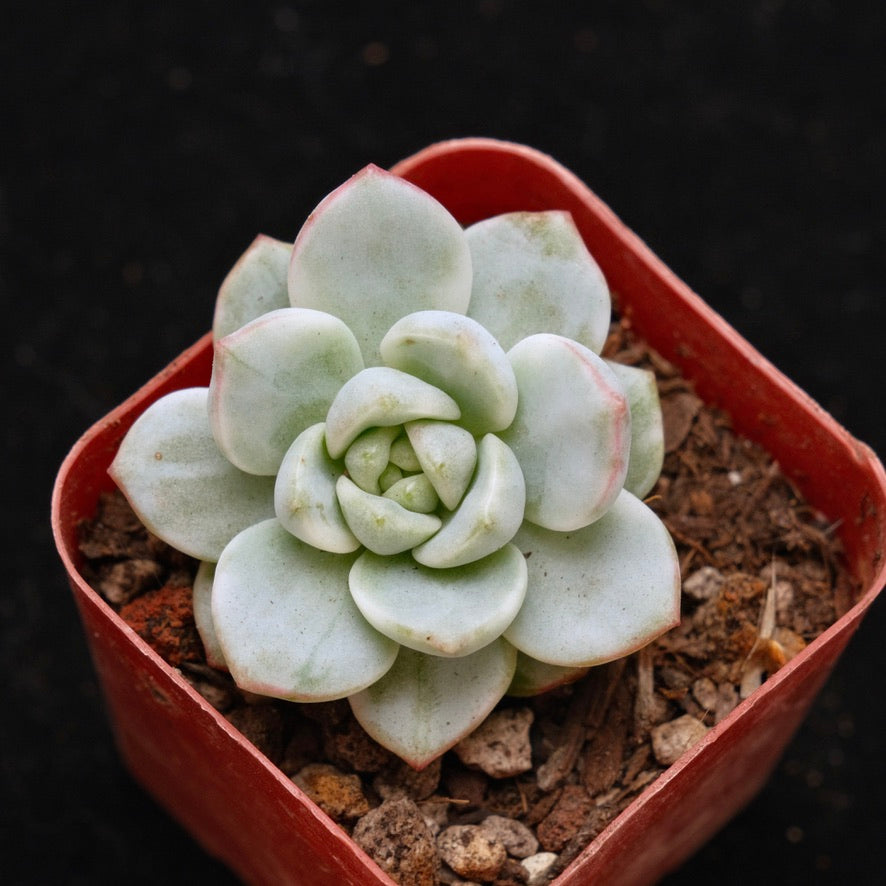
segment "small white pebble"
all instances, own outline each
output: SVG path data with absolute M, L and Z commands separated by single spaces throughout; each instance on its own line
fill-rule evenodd
M 540 852 L 523 859 L 521 864 L 528 874 L 527 886 L 542 886 L 547 880 L 549 874 L 558 857 L 557 854 L 550 852 Z
M 654 728 L 651 733 L 653 752 L 656 759 L 662 766 L 669 766 L 706 735 L 709 730 L 706 726 L 691 715 L 687 714 L 673 720 L 662 724 Z
M 727 474 L 729 482 L 733 486 L 738 486 L 743 482 L 743 478 L 741 472 L 737 470 L 732 470 Z
M 725 579 L 722 573 L 714 567 L 704 566 L 687 577 L 683 583 L 683 591 L 692 598 L 699 601 L 704 601 L 712 598 L 718 593 Z

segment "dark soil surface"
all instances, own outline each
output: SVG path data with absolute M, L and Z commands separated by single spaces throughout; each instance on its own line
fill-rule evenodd
M 450 828 L 481 825 L 493 816 L 528 826 L 540 851 L 557 854 L 549 875 L 554 876 L 664 769 L 851 605 L 854 588 L 841 566 L 840 548 L 825 517 L 807 506 L 765 451 L 732 433 L 727 416 L 705 406 L 672 366 L 635 340 L 625 326 L 614 325 L 605 353 L 619 361 L 654 368 L 658 379 L 666 430 L 666 459 L 661 478 L 647 500 L 667 524 L 677 544 L 684 581 L 682 624 L 639 653 L 593 670 L 579 682 L 527 700 L 506 698 L 487 722 L 492 730 L 508 713 L 530 724 L 531 769 L 492 776 L 458 747 L 420 773 L 415 773 L 365 735 L 345 702 L 301 705 L 244 698 L 227 676 L 206 666 L 190 603 L 190 585 L 196 564 L 147 533 L 119 493 L 106 497 L 95 520 L 84 526 L 82 544 L 91 582 L 135 630 L 350 833 L 382 803 L 412 801 L 434 837 Z M 519 856 L 502 854 L 483 874 L 484 881 L 506 886 L 527 882 Z M 388 868 L 404 884 L 435 882 L 426 870 Z M 403 857 L 406 846 L 360 843 L 379 859 Z M 460 882 L 452 869 L 443 864 L 440 882 Z M 387 836 L 396 843 L 400 829 Z

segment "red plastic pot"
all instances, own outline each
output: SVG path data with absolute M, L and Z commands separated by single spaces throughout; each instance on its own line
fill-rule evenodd
M 837 659 L 886 580 L 886 476 L 876 457 L 771 365 L 665 267 L 578 179 L 542 153 L 519 146 L 481 138 L 437 144 L 398 164 L 393 170 L 437 197 L 464 225 L 504 211 L 568 209 L 638 333 L 685 372 L 705 400 L 728 411 L 738 432 L 765 446 L 811 503 L 839 525 L 849 567 L 863 590 L 853 608 L 759 689 L 643 793 L 556 880 L 557 886 L 651 883 L 682 862 L 755 795 L 766 780 Z M 76 525 L 94 514 L 100 493 L 113 487 L 105 472 L 126 429 L 149 404 L 172 389 L 209 383 L 212 344 L 208 334 L 91 430 L 74 447 L 61 468 L 53 496 L 53 528 L 83 622 L 121 754 L 136 779 L 213 854 L 248 882 L 259 884 L 388 884 L 392 882 L 303 794 L 117 617 L 81 577 Z

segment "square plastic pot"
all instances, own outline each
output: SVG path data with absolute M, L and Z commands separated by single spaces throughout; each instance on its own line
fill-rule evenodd
M 736 431 L 766 447 L 811 503 L 839 525 L 849 567 L 862 589 L 855 605 L 654 782 L 592 842 L 555 884 L 649 884 L 680 864 L 747 803 L 763 785 L 886 578 L 886 476 L 876 457 L 771 365 L 665 267 L 580 180 L 545 155 L 516 145 L 479 138 L 437 144 L 398 164 L 393 170 L 437 197 L 463 225 L 509 210 L 568 209 L 637 332 L 693 380 L 701 397 L 731 414 Z M 122 757 L 135 778 L 212 853 L 250 884 L 368 885 L 392 882 L 307 798 L 127 626 L 81 577 L 77 523 L 94 515 L 100 493 L 113 488 L 106 471 L 126 430 L 149 404 L 172 389 L 208 383 L 213 353 L 209 334 L 85 434 L 64 461 L 54 490 L 52 519 L 57 546 L 68 573 Z

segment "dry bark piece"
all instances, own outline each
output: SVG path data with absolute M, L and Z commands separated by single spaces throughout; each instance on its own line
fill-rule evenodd
M 578 856 L 587 844 L 591 842 L 630 801 L 627 792 L 618 803 L 606 803 L 593 806 L 580 826 L 561 850 L 550 873 L 560 874 Z
M 587 677 L 572 686 L 573 693 L 558 743 L 548 758 L 538 769 L 538 786 L 545 791 L 550 791 L 562 784 L 577 763 L 586 735 L 586 725 L 597 726 L 602 722 L 610 703 L 614 691 L 624 670 L 627 659 L 622 659 L 594 668 Z
M 668 715 L 668 704 L 655 690 L 655 677 L 653 663 L 654 650 L 652 646 L 648 646 L 636 653 L 637 680 L 634 703 L 634 732 L 635 740 L 640 740 L 644 736 L 648 735 L 651 727 L 664 721 Z
M 548 817 L 561 797 L 563 790 L 561 787 L 550 792 L 541 791 L 540 795 L 534 802 L 525 816 L 524 820 L 527 824 L 536 828 L 536 832 L 538 836 L 538 832 L 537 826 Z
M 650 742 L 645 742 L 636 748 L 625 763 L 624 772 L 622 776 L 622 782 L 626 785 L 630 785 L 633 781 L 648 765 L 652 754 Z
M 566 785 L 552 810 L 538 826 L 537 831 L 538 840 L 542 848 L 547 851 L 559 852 L 579 830 L 593 808 L 593 802 L 585 789 L 578 785 Z
M 581 781 L 590 796 L 607 791 L 614 784 L 622 769 L 624 756 L 632 723 L 633 698 L 630 688 L 626 681 L 621 681 L 617 685 L 613 698 L 603 722 L 590 736 L 584 747 Z
M 661 397 L 661 404 L 664 430 L 665 452 L 670 453 L 678 449 L 685 440 L 696 417 L 699 413 L 703 404 L 701 400 L 694 394 L 688 391 L 684 391 Z

